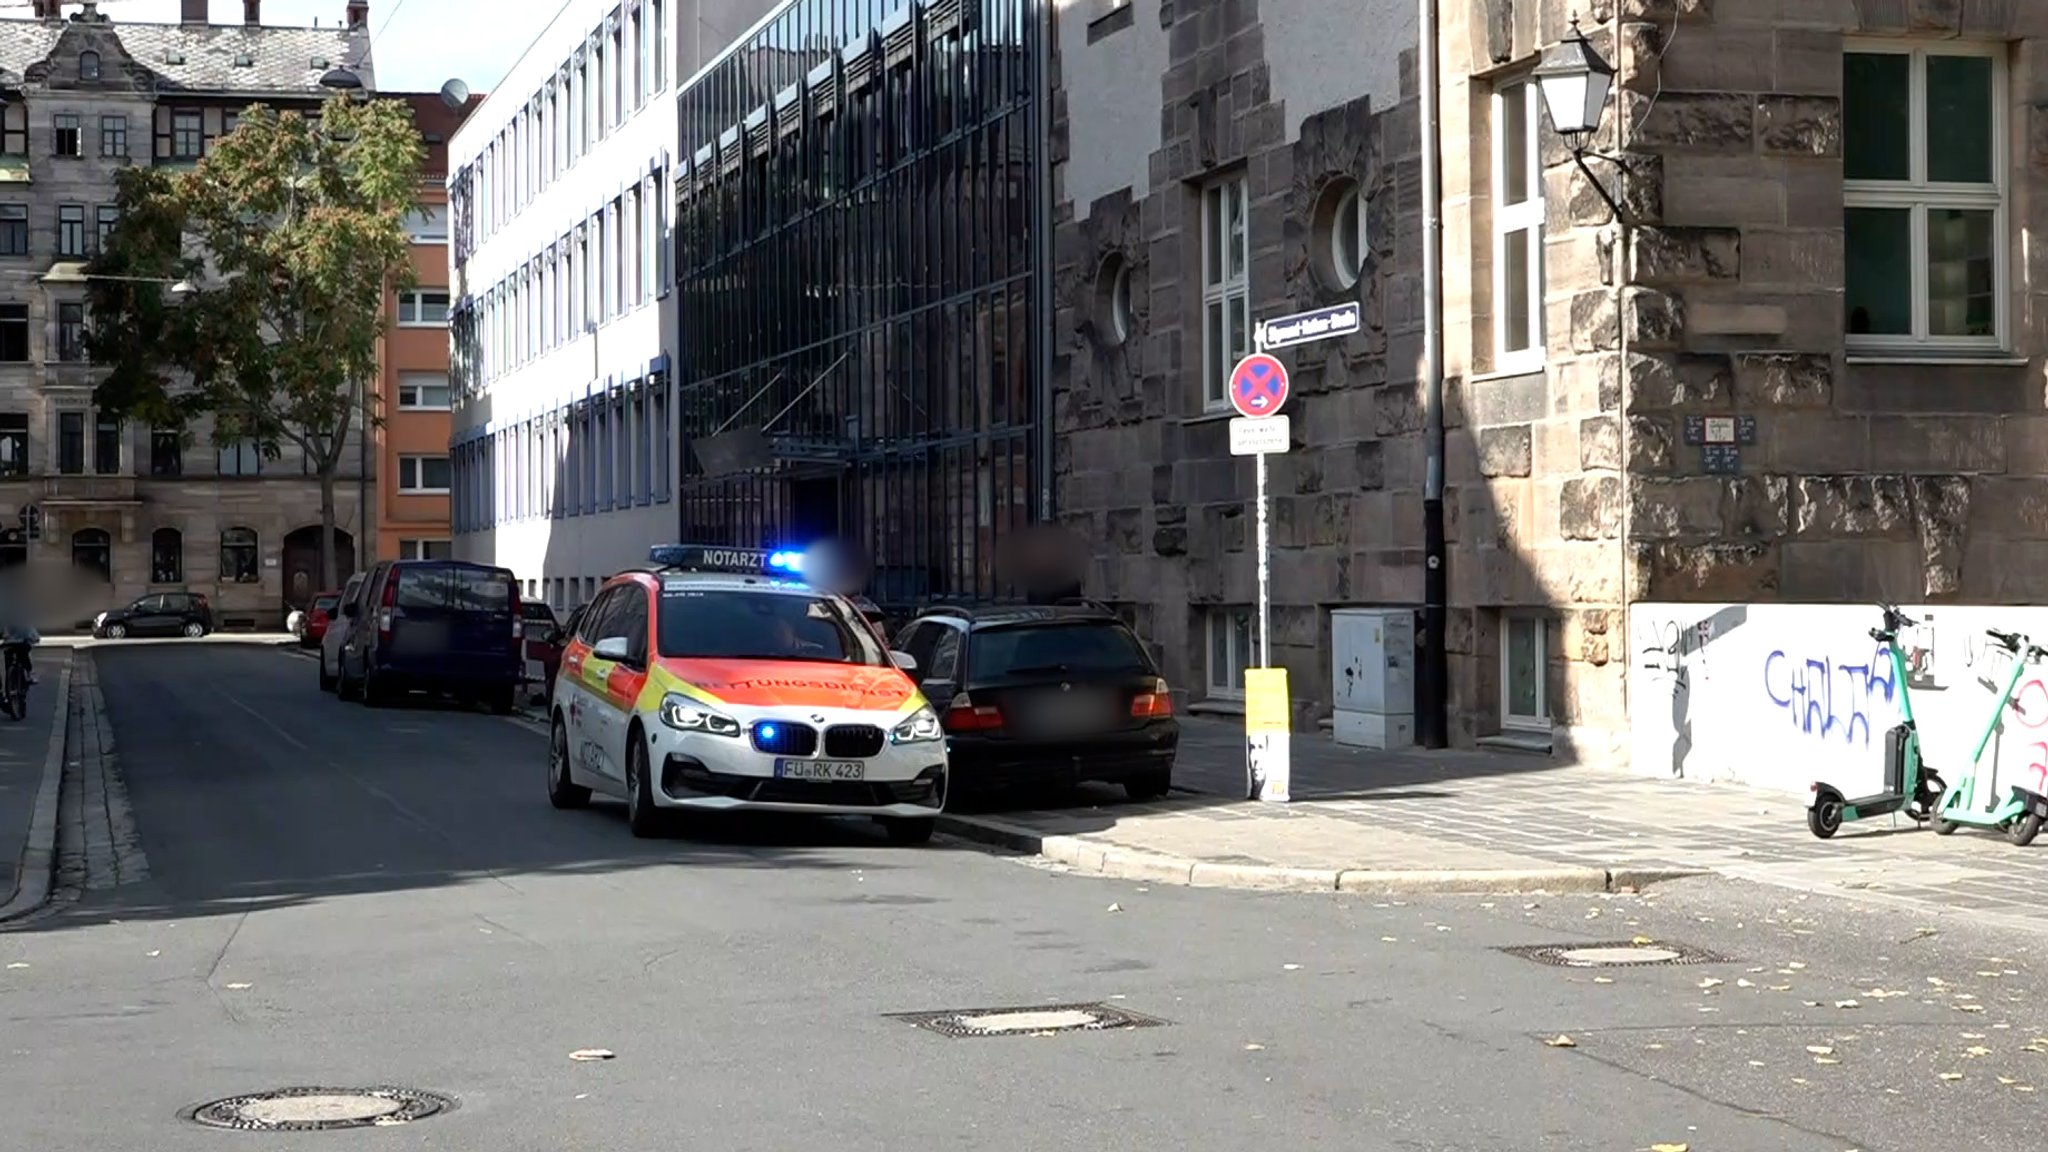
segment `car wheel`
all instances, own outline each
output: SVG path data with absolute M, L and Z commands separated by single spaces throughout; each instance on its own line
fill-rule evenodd
M 661 814 L 652 801 L 652 787 L 643 738 L 635 729 L 629 735 L 626 760 L 627 812 L 629 829 L 636 838 L 653 838 L 661 833 Z
M 204 625 L 196 621 L 190 621 L 183 626 L 182 633 L 186 638 L 200 638 L 206 636 L 206 629 Z
M 1171 769 L 1169 768 L 1126 780 L 1123 785 L 1127 798 L 1133 801 L 1145 801 L 1159 799 L 1168 795 L 1171 790 Z
M 127 626 L 118 622 L 105 626 L 104 631 L 106 638 L 113 639 L 122 639 L 128 635 Z
M 570 774 L 570 761 L 566 725 L 558 715 L 552 723 L 549 762 L 548 796 L 553 807 L 562 810 L 584 808 L 591 798 L 591 790 L 575 784 Z
M 891 843 L 904 846 L 915 846 L 929 843 L 935 833 L 936 821 L 932 818 L 883 818 L 881 822 Z
M 516 710 L 518 689 L 514 686 L 493 690 L 487 693 L 485 698 L 491 711 L 498 716 L 511 715 Z
M 330 674 L 323 655 L 319 659 L 318 681 L 321 692 L 333 693 L 338 691 L 338 685 L 337 678 Z
M 366 667 L 358 688 L 360 701 L 367 707 L 376 708 L 385 706 L 389 701 L 389 694 L 377 683 L 372 668 Z

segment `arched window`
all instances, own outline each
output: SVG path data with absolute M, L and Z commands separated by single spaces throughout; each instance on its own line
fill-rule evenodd
M 111 540 L 108 532 L 98 528 L 84 528 L 73 533 L 71 541 L 72 563 L 74 568 L 90 572 L 103 582 L 111 583 Z
M 88 50 L 80 53 L 78 60 L 78 72 L 81 80 L 99 80 L 101 72 L 100 56 L 96 52 Z
M 259 535 L 252 529 L 237 527 L 225 530 L 221 536 L 221 581 L 228 583 L 257 583 L 260 579 Z
M 183 547 L 182 534 L 175 528 L 164 527 L 154 530 L 151 539 L 151 582 L 158 584 L 176 584 L 183 582 Z

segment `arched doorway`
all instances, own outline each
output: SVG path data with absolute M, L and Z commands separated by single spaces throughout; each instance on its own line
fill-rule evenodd
M 71 538 L 71 559 L 73 568 L 81 575 L 88 575 L 102 583 L 111 583 L 111 539 L 107 530 L 96 528 L 84 528 L 73 532 Z
M 320 587 L 320 526 L 314 525 L 297 529 L 284 536 L 282 548 L 283 593 L 287 611 L 307 608 L 319 592 L 337 590 Z M 356 549 L 352 534 L 337 527 L 334 531 L 337 589 L 355 571 Z

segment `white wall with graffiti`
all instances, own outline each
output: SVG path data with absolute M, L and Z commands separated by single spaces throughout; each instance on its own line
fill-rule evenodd
M 1886 648 L 1868 635 L 1882 620 L 1877 607 L 1848 605 L 1713 605 L 1648 603 L 1629 609 L 1629 687 L 1633 767 L 1638 772 L 1804 792 L 1814 780 L 1825 780 L 1853 796 L 1881 790 L 1885 732 L 1899 722 L 1901 697 L 1910 694 L 1926 761 L 1952 783 L 1968 763 L 2011 672 L 2010 658 L 1985 635 L 1987 629 L 2024 633 L 2048 648 L 2048 607 L 1921 606 L 1902 609 L 1916 624 L 1900 638 L 1907 661 L 1906 683 L 1900 684 Z M 2011 784 L 2048 792 L 2048 663 L 2026 668 L 1984 755 L 1977 797 L 2003 796 Z

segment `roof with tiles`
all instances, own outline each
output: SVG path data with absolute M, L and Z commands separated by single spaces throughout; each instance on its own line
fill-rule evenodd
M 376 90 L 367 28 L 163 24 L 120 22 L 100 15 L 102 27 L 116 35 L 134 63 L 153 72 L 159 92 L 302 95 L 313 99 L 328 94 L 319 81 L 330 68 L 344 67 L 356 73 L 367 92 Z M 63 21 L 0 18 L 0 83 L 18 85 L 31 67 L 49 58 L 69 24 L 82 21 L 82 14 Z

